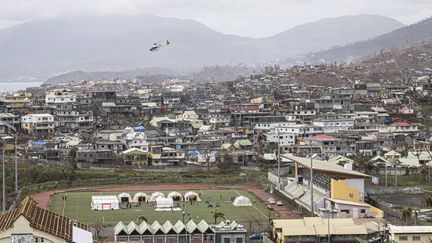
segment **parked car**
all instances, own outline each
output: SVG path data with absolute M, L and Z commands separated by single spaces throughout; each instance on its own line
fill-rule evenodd
M 267 207 L 269 210 L 273 210 L 273 207 L 271 205 L 267 205 Z
M 249 239 L 252 240 L 259 240 L 263 239 L 263 234 L 261 233 L 257 233 L 251 236 L 250 237 Z
M 271 204 L 275 204 L 276 202 L 274 198 L 271 197 L 267 199 L 268 203 Z
M 276 202 L 276 205 L 279 206 L 283 206 L 283 202 L 280 200 Z

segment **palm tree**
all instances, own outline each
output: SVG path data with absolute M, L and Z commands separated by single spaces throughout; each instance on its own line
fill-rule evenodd
M 417 225 L 417 221 L 419 210 L 418 208 L 415 208 L 411 211 L 413 211 L 414 225 Z
M 427 207 L 432 207 L 432 196 L 430 195 L 429 195 L 426 200 L 426 203 Z
M 408 223 L 408 221 L 411 217 L 412 215 L 412 209 L 410 208 L 403 208 L 402 213 L 402 218 L 404 221 L 405 225 L 409 224 Z
M 258 161 L 261 166 L 263 155 L 263 145 L 266 141 L 266 137 L 263 133 L 259 132 L 256 136 L 255 138 L 256 146 L 256 151 L 258 154 Z
M 221 218 L 225 219 L 225 217 L 224 213 L 218 211 L 218 209 L 215 209 L 215 210 L 211 212 L 214 219 L 214 224 L 216 224 L 218 219 Z

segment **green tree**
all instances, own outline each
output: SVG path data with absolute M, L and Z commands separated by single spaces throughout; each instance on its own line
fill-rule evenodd
M 63 176 L 65 181 L 72 182 L 76 177 L 76 168 L 77 170 L 76 157 L 77 147 L 72 147 L 69 152 L 68 157 L 68 159 L 67 159 L 62 172 L 63 172 Z
M 356 168 L 364 171 L 364 173 L 368 174 L 373 170 L 374 166 L 373 162 L 370 159 L 370 157 L 362 156 L 363 155 L 359 155 L 353 158 L 354 163 L 354 167 Z
M 426 199 L 426 203 L 427 207 L 432 207 L 432 195 L 429 195 Z
M 225 217 L 224 213 L 223 213 L 219 211 L 217 210 L 219 209 L 215 209 L 215 210 L 211 212 L 212 216 L 214 220 L 214 224 L 216 224 L 218 219 L 220 218 L 225 219 Z
M 95 234 L 96 239 L 100 239 L 101 238 L 101 234 L 102 230 L 105 226 L 103 223 L 98 220 L 92 225 L 93 230 L 94 228 Z
M 409 225 L 408 224 L 409 219 L 412 217 L 412 209 L 410 208 L 403 208 L 402 213 L 402 220 L 404 221 L 405 225 Z
M 260 167 L 261 167 L 263 163 L 263 150 L 264 144 L 266 140 L 266 137 L 263 133 L 259 132 L 256 136 L 256 151 L 258 155 L 258 162 Z

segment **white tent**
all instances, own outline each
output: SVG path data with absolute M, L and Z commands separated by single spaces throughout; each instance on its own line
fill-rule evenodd
M 198 193 L 192 191 L 188 191 L 190 192 L 187 192 L 184 196 L 185 201 L 201 201 L 201 198 L 200 198 Z
M 131 196 L 130 195 L 130 194 L 123 192 L 124 193 L 120 193 L 117 197 L 119 202 L 121 203 L 126 202 L 130 203 L 132 200 Z
M 175 201 L 183 201 L 183 195 L 178 192 L 174 191 L 172 192 L 170 192 L 167 196 L 167 198 L 172 198 L 174 202 Z
M 91 209 L 94 210 L 114 210 L 119 209 L 119 201 L 117 197 L 115 196 L 92 196 Z
M 164 199 L 165 195 L 163 193 L 159 192 L 155 192 L 151 194 L 150 198 L 153 203 L 154 200 L 155 202 L 158 197 L 163 197 Z
M 239 196 L 235 198 L 233 204 L 235 206 L 252 206 L 252 204 L 249 198 L 248 198 L 244 196 Z
M 139 192 L 135 193 L 135 194 L 132 201 L 135 203 L 144 202 L 146 202 L 148 199 L 148 195 L 146 193 L 142 192 Z
M 173 201 L 173 199 L 172 198 L 158 197 L 156 199 L 156 207 L 159 208 L 172 208 L 174 206 Z

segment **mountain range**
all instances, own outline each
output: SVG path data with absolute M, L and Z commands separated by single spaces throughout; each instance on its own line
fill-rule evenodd
M 429 18 L 414 24 L 400 28 L 390 32 L 371 39 L 348 44 L 344 46 L 335 47 L 328 50 L 312 54 L 307 57 L 307 60 L 311 62 L 349 62 L 367 58 L 369 56 L 380 54 L 394 50 L 432 41 L 432 18 Z
M 64 73 L 75 71 L 120 71 L 160 67 L 183 73 L 194 71 L 204 66 L 221 65 L 235 65 L 241 63 L 249 65 L 260 65 L 268 63 L 276 63 L 278 60 L 307 53 L 325 50 L 337 45 L 343 45 L 363 40 L 367 40 L 403 27 L 402 23 L 394 19 L 375 15 L 357 15 L 325 19 L 295 27 L 270 37 L 262 38 L 250 38 L 220 33 L 196 21 L 148 15 L 108 15 L 104 16 L 84 16 L 36 21 L 29 22 L 0 30 L 0 80 L 44 80 L 49 77 Z M 172 44 L 161 49 L 157 52 L 150 52 L 149 49 L 156 41 L 170 40 Z

